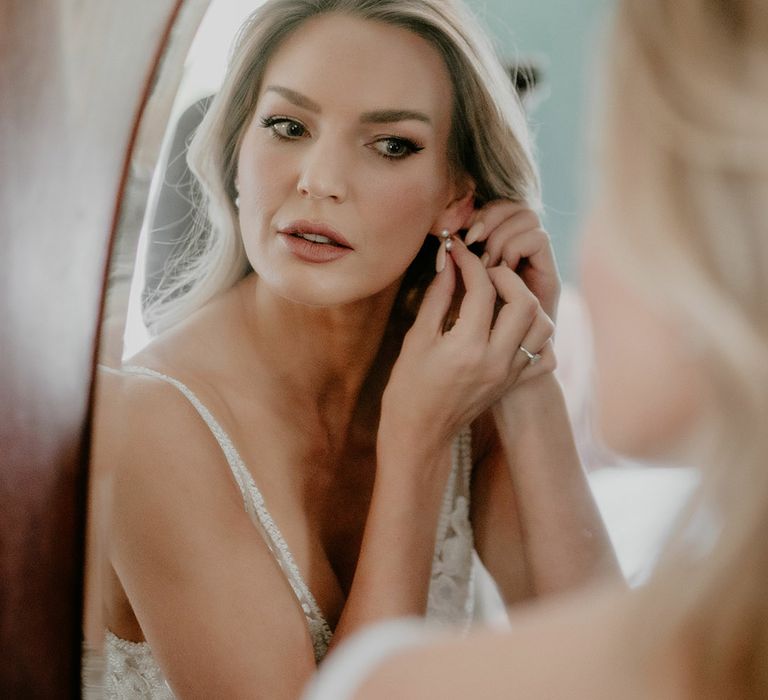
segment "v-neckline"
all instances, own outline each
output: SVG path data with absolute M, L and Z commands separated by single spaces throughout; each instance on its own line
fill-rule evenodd
M 235 480 L 242 494 L 246 509 L 255 525 L 254 515 L 267 544 L 289 583 L 309 626 L 316 657 L 320 652 L 324 653 L 333 634 L 325 616 L 306 582 L 280 529 L 267 508 L 265 500 L 253 477 L 228 434 L 221 426 L 209 410 L 189 387 L 178 379 L 146 367 L 129 364 L 121 369 L 129 374 L 141 374 L 159 379 L 171 384 L 184 395 L 198 412 L 213 434 L 222 450 Z

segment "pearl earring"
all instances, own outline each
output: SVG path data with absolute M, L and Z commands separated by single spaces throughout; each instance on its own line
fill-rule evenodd
M 445 267 L 446 261 L 446 254 L 451 251 L 453 246 L 452 235 L 449 229 L 445 229 L 440 232 L 439 237 L 441 241 L 437 254 L 436 263 L 436 272 L 442 272 Z
M 238 209 L 240 208 L 240 199 L 239 194 L 235 197 L 234 202 L 234 204 L 237 210 Z

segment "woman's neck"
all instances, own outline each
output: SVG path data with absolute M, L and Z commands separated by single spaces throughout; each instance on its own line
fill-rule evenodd
M 314 307 L 292 302 L 276 295 L 252 274 L 234 288 L 239 353 L 245 363 L 249 355 L 270 369 L 278 380 L 287 400 L 342 424 L 350 422 L 366 381 L 374 387 L 380 383 L 369 376 L 374 362 L 383 350 L 382 346 L 397 292 L 397 284 L 375 296 L 345 306 L 327 307 Z

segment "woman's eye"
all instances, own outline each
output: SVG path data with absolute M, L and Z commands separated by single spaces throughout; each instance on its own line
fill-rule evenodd
M 401 159 L 424 149 L 408 139 L 393 137 L 387 137 L 376 140 L 371 146 L 382 156 L 389 159 Z
M 306 127 L 298 121 L 284 117 L 270 117 L 261 120 L 261 125 L 265 128 L 269 128 L 275 137 L 288 140 L 296 140 L 304 137 L 307 133 Z

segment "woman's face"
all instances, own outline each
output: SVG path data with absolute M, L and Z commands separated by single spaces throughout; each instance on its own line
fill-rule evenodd
M 248 258 L 261 280 L 281 296 L 302 303 L 322 306 L 349 303 L 371 296 L 396 285 L 430 232 L 438 233 L 446 209 L 456 196 L 449 173 L 448 146 L 452 107 L 452 89 L 449 74 L 439 53 L 424 39 L 402 28 L 331 13 L 309 20 L 283 43 L 268 63 L 255 111 L 243 139 L 238 161 L 241 230 Z
M 597 413 L 601 436 L 609 447 L 622 454 L 637 458 L 666 460 L 677 458 L 686 439 L 692 432 L 708 401 L 704 375 L 679 326 L 666 309 L 656 308 L 627 284 L 615 270 L 606 251 L 608 236 L 621 235 L 621 222 L 609 221 L 596 209 L 588 222 L 582 249 L 582 287 L 591 317 L 594 337 L 597 387 Z

